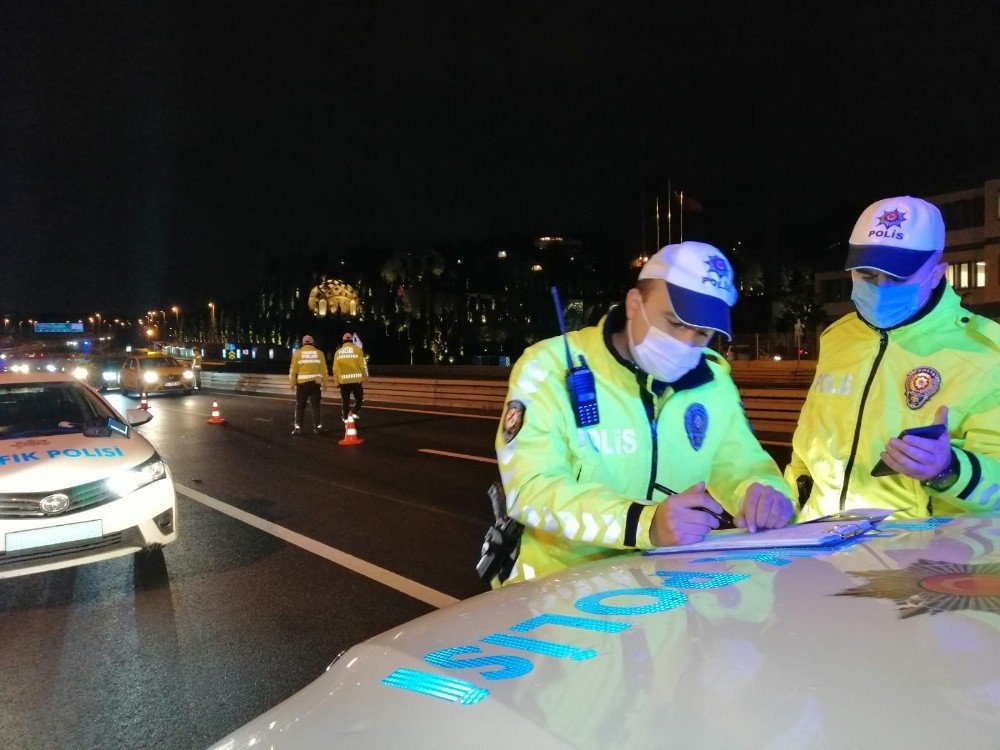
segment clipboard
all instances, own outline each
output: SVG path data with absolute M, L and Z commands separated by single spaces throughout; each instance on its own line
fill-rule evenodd
M 750 533 L 743 529 L 716 531 L 710 532 L 705 540 L 693 544 L 654 548 L 644 551 L 645 555 L 677 554 L 691 552 L 784 548 L 788 547 L 813 548 L 829 547 L 863 535 L 875 528 L 875 522 L 863 518 L 855 521 L 816 521 L 793 525 L 780 529 L 774 529 Z

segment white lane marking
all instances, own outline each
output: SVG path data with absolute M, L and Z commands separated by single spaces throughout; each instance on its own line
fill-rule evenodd
M 487 463 L 497 464 L 497 459 L 479 456 L 432 449 L 424 448 L 420 448 L 418 452 L 455 458 Z
M 438 608 L 448 606 L 460 600 L 320 542 L 251 514 L 191 488 L 175 484 L 176 490 L 189 498 L 274 536 L 393 589 Z

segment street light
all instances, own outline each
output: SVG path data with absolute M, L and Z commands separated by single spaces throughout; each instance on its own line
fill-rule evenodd
M 215 307 L 214 302 L 209 302 L 208 306 L 210 310 L 210 335 L 214 335 L 215 328 L 216 324 L 215 319 Z
M 176 305 L 171 307 L 171 311 L 175 313 L 175 337 L 179 339 L 180 338 L 179 323 L 179 316 L 180 308 Z

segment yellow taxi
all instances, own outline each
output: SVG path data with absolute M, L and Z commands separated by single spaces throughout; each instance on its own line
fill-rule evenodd
M 123 395 L 131 392 L 148 394 L 178 392 L 190 395 L 194 388 L 194 372 L 184 366 L 172 355 L 149 355 L 128 357 L 120 371 L 120 384 Z

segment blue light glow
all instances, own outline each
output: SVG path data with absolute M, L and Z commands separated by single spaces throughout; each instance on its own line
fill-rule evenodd
M 669 610 L 684 606 L 688 600 L 687 595 L 683 593 L 667 589 L 645 588 L 633 588 L 600 592 L 580 598 L 575 604 L 576 608 L 587 614 L 600 615 L 645 615 Z M 602 603 L 606 599 L 619 596 L 642 596 L 654 598 L 655 603 L 641 606 L 610 606 Z
M 797 558 L 808 558 L 827 553 L 820 550 L 808 550 L 797 548 L 774 548 L 766 550 L 723 553 L 715 556 L 700 558 L 691 562 L 695 563 L 728 562 L 743 560 L 747 560 L 778 567 L 785 566 Z
M 511 632 L 527 632 L 544 625 L 556 625 L 608 633 L 618 633 L 630 628 L 632 624 L 626 623 L 600 620 L 566 615 L 546 613 L 510 627 Z
M 663 586 L 700 590 L 711 589 L 735 584 L 749 577 L 749 574 L 698 572 L 670 571 L 659 571 L 654 574 L 663 578 Z
M 458 655 L 473 653 L 481 653 L 481 649 L 474 644 L 444 649 L 430 653 L 425 656 L 425 661 L 435 666 L 452 669 L 460 669 L 498 666 L 502 669 L 491 671 L 480 670 L 480 675 L 489 680 L 509 679 L 519 677 L 531 671 L 533 666 L 529 660 L 515 656 L 498 654 L 459 660 L 452 658 Z
M 485 699 L 489 694 L 489 690 L 465 681 L 404 668 L 396 670 L 382 680 L 382 684 L 415 692 L 462 705 L 473 705 Z
M 597 656 L 597 651 L 592 649 L 582 649 L 572 646 L 527 638 L 501 633 L 496 633 L 480 639 L 482 642 L 526 651 L 557 658 L 569 658 L 575 661 L 587 660 Z

